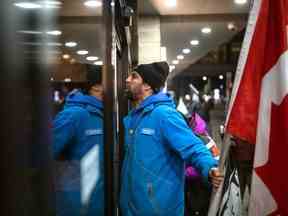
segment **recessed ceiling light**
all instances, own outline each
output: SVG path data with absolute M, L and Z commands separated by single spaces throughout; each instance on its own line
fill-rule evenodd
M 224 79 L 224 76 L 223 75 L 219 75 L 219 79 L 222 80 Z
M 47 1 L 43 1 L 42 3 L 45 8 L 52 9 L 56 8 L 56 9 L 61 7 L 62 3 L 63 2 L 52 0 L 45 0 Z
M 201 32 L 205 34 L 208 34 L 212 32 L 210 31 L 212 31 L 210 27 L 205 27 L 201 29 Z
M 65 45 L 67 47 L 76 47 L 77 45 L 77 43 L 72 41 L 68 42 L 66 42 Z
M 14 6 L 25 9 L 39 9 L 43 7 L 39 4 L 30 2 L 20 2 L 18 3 L 14 3 Z
M 196 46 L 199 45 L 199 40 L 191 40 L 190 43 L 192 46 Z
M 186 48 L 181 51 L 185 54 L 188 54 L 192 51 L 190 49 Z
M 176 68 L 175 65 L 170 65 L 169 68 L 170 73 L 171 72 Z
M 103 65 L 103 61 L 97 61 L 93 63 L 95 64 L 93 65 Z
M 71 82 L 73 80 L 70 78 L 66 78 L 65 77 L 64 82 Z
M 179 60 L 174 60 L 173 59 L 172 64 L 176 65 L 179 64 Z
M 184 56 L 182 55 L 178 55 L 177 58 L 179 60 L 183 60 L 184 58 Z
M 93 7 L 93 8 L 102 6 L 102 2 L 101 2 L 97 0 L 87 0 L 89 1 L 85 1 L 84 4 L 86 7 Z
M 228 30 L 233 31 L 235 31 L 237 29 L 234 23 L 228 23 L 227 26 Z
M 202 78 L 203 81 L 206 81 L 207 79 L 206 75 L 205 77 L 204 75 Z
M 172 7 L 176 7 L 177 5 L 177 0 L 166 0 L 165 2 L 167 6 Z
M 86 60 L 91 61 L 95 61 L 99 59 L 97 56 L 88 56 L 86 59 Z
M 58 36 L 62 34 L 62 32 L 58 30 L 55 30 L 51 31 L 47 31 L 46 34 L 51 35 Z
M 70 55 L 69 54 L 65 54 L 61 56 L 64 58 L 62 59 L 69 59 L 70 57 Z
M 235 3 L 238 4 L 242 5 L 247 3 L 247 0 L 234 0 Z
M 76 52 L 78 53 L 76 54 L 81 55 L 87 55 L 89 52 L 86 50 L 80 50 Z

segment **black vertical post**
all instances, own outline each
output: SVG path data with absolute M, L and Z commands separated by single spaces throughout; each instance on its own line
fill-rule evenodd
M 115 213 L 114 192 L 114 182 L 113 159 L 113 152 L 115 139 L 114 138 L 114 129 L 113 125 L 114 119 L 113 112 L 114 114 L 114 80 L 115 82 L 114 72 L 112 64 L 112 17 L 111 4 L 112 0 L 103 0 L 103 16 L 105 32 L 105 58 L 103 70 L 103 76 L 104 98 L 104 155 L 104 165 L 105 173 L 104 171 L 105 187 L 105 216 L 111 216 Z
M 22 9 L 17 9 L 10 0 L 2 0 L 0 10 L 0 24 L 1 28 L 0 35 L 0 64 L 1 70 L 0 92 L 1 104 L 0 108 L 1 130 L 1 155 L 0 159 L 1 173 L 0 191 L 1 201 L 0 215 L 19 216 L 36 216 L 40 215 L 47 216 L 54 215 L 53 208 L 53 184 L 51 164 L 49 125 L 48 83 L 47 72 L 44 68 L 41 62 L 43 47 L 32 47 L 23 45 L 26 42 L 38 44 L 43 42 L 41 37 L 31 37 L 27 36 L 23 37 L 16 32 L 20 30 L 31 30 L 44 25 L 38 12 L 33 13 L 20 11 Z

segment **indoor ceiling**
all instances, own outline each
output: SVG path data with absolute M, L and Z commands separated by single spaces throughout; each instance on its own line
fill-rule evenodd
M 184 59 L 179 61 L 179 63 L 170 75 L 171 78 L 183 71 L 213 49 L 224 43 L 228 42 L 231 38 L 245 27 L 249 9 L 250 1 L 248 0 L 244 5 L 236 5 L 233 0 L 177 0 L 174 7 L 167 5 L 172 0 L 151 0 L 149 1 L 139 1 L 140 12 L 143 17 L 148 16 L 160 16 L 161 30 L 161 46 L 167 47 L 167 60 L 171 66 L 172 65 L 172 61 L 177 59 L 177 55 L 183 55 Z M 204 27 L 210 27 L 212 31 L 210 34 L 203 34 L 200 30 Z M 190 41 L 192 40 L 199 40 L 199 46 L 191 46 Z M 187 47 L 192 51 L 188 54 L 183 54 L 182 50 Z M 229 30 L 228 28 L 228 24 L 233 24 L 234 28 Z
M 165 0 L 138 0 L 140 18 L 145 18 L 145 16 L 156 16 L 160 18 L 161 34 L 161 46 L 167 47 L 167 60 L 171 65 L 173 60 L 180 54 L 184 55 L 184 59 L 179 61 L 179 63 L 171 74 L 174 76 L 184 70 L 206 54 L 211 50 L 228 41 L 236 34 L 245 27 L 249 8 L 249 0 L 243 5 L 236 5 L 233 0 L 176 0 L 176 7 L 168 7 Z M 88 50 L 90 55 L 96 56 L 103 60 L 104 47 L 103 40 L 103 27 L 99 19 L 101 15 L 101 7 L 95 8 L 88 8 L 83 5 L 84 0 L 62 0 L 62 5 L 59 11 L 59 28 L 63 34 L 59 37 L 62 44 L 69 41 L 74 41 L 78 43 L 78 47 L 68 48 L 63 46 L 62 53 L 68 54 L 80 62 L 88 62 L 84 56 L 80 56 L 76 54 L 76 50 L 83 49 Z M 206 35 L 201 32 L 202 27 L 210 27 L 212 32 Z M 199 40 L 199 45 L 194 47 L 190 45 L 190 41 L 195 39 Z M 187 54 L 182 53 L 182 48 L 187 48 L 191 49 L 191 53 Z M 228 23 L 232 23 L 236 26 L 232 31 L 227 28 Z

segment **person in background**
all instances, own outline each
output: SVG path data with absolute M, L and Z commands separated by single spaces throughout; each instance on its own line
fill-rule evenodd
M 102 104 L 103 90 L 101 82 L 101 67 L 96 66 L 92 68 L 90 66 L 87 75 L 87 87 L 80 90 L 74 90 L 67 95 L 63 111 L 57 114 L 53 123 L 53 155 L 56 162 L 56 216 L 89 216 L 95 215 L 99 216 L 104 215 L 103 166 L 103 106 Z
M 177 216 L 184 216 L 184 183 L 185 161 L 192 164 L 196 168 L 207 183 L 211 183 L 217 188 L 223 179 L 223 175 L 218 170 L 216 161 L 200 139 L 194 135 L 179 112 L 175 109 L 175 105 L 170 97 L 166 94 L 161 92 L 167 78 L 169 71 L 169 65 L 165 62 L 156 62 L 156 63 L 140 65 L 130 74 L 126 80 L 127 88 L 127 95 L 136 105 L 124 120 L 125 132 L 125 154 L 122 169 L 122 181 L 120 199 L 120 206 L 122 215 L 129 216 L 137 215 L 144 216 L 162 215 Z
M 186 165 L 185 174 L 186 178 L 185 185 L 185 215 L 195 215 L 206 216 L 208 212 L 211 194 L 211 189 L 208 185 L 203 182 L 199 173 L 194 167 L 189 164 Z M 194 111 L 189 119 L 189 126 L 196 136 L 197 136 L 202 140 L 213 156 L 215 160 L 220 160 L 220 151 L 214 141 L 210 136 L 207 130 L 206 122 Z

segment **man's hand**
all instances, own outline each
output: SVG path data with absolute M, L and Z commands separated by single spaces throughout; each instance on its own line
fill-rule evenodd
M 212 182 L 213 187 L 217 189 L 220 185 L 222 182 L 224 178 L 224 175 L 220 172 L 218 168 L 214 167 L 210 169 L 209 173 L 209 177 L 211 184 Z

